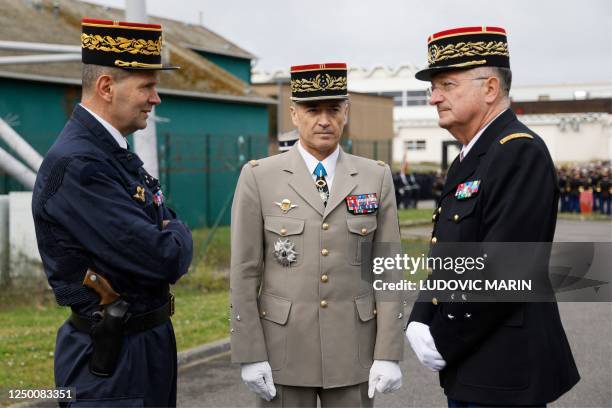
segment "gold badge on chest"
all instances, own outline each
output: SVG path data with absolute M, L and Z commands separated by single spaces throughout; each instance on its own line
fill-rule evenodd
M 136 193 L 132 197 L 142 202 L 145 202 L 145 191 L 144 187 L 140 186 L 137 186 L 136 189 Z
M 298 207 L 298 205 L 293 204 L 292 205 L 290 200 L 288 199 L 284 199 L 280 202 L 274 202 L 275 205 L 279 206 L 279 207 L 283 213 L 287 213 L 288 212 L 294 208 Z

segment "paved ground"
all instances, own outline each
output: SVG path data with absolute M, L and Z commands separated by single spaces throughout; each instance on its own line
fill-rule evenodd
M 612 303 L 561 303 L 560 308 L 563 321 L 582 379 L 577 386 L 553 404 L 552 407 L 612 407 Z M 243 407 L 254 406 L 254 398 L 240 380 L 239 368 L 229 363 L 229 354 L 214 359 L 201 362 L 196 362 L 182 368 L 179 373 L 179 407 Z M 402 371 L 404 375 L 404 385 L 399 391 L 393 394 L 377 397 L 375 405 L 379 407 L 431 407 L 446 406 L 446 401 L 438 384 L 437 376 L 422 367 L 406 345 L 406 359 L 402 363 Z M 604 222 L 586 222 L 561 220 L 557 228 L 555 241 L 612 241 L 612 223 Z M 404 231 L 404 236 L 428 236 L 431 227 L 417 228 L 412 231 Z

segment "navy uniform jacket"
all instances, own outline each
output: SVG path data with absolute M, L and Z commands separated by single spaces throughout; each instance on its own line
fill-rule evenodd
M 115 290 L 131 305 L 129 313 L 138 314 L 160 307 L 168 301 L 169 287 L 187 272 L 192 256 L 192 238 L 189 229 L 167 207 L 154 205 L 152 191 L 158 181 L 146 173 L 138 156 L 122 148 L 94 117 L 78 105 L 58 138 L 47 154 L 38 173 L 33 195 L 32 206 L 39 250 L 48 280 L 60 305 L 71 307 L 74 312 L 89 316 L 98 309 L 99 297 L 81 284 L 87 268 L 91 268 L 108 279 Z M 57 386 L 76 387 L 77 398 L 99 404 L 102 397 L 105 405 L 113 405 L 115 399 L 121 404 L 174 405 L 176 396 L 176 346 L 172 325 L 169 321 L 150 330 L 125 337 L 118 365 L 112 377 L 104 378 L 93 376 L 87 368 L 92 347 L 88 334 L 76 331 L 68 321 L 58 331 L 55 355 L 55 377 Z M 161 228 L 163 219 L 171 220 L 165 228 Z
M 448 365 L 440 373 L 441 384 L 449 398 L 481 404 L 508 405 L 538 405 L 554 400 L 567 391 L 580 379 L 561 322 L 556 303 L 439 303 L 421 292 L 420 301 L 415 304 L 409 320 L 428 324 L 436 346 Z M 439 242 L 549 242 L 553 240 L 557 213 L 558 189 L 555 168 L 544 142 L 517 119 L 509 108 L 491 123 L 462 162 L 456 159 L 450 167 L 445 185 L 434 216 L 435 222 L 432 235 L 432 250 Z M 480 179 L 479 191 L 468 199 L 458 200 L 454 195 L 459 184 Z M 514 134 L 527 134 L 527 137 L 504 138 Z

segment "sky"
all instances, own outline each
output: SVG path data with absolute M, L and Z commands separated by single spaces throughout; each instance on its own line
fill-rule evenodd
M 291 65 L 330 62 L 346 62 L 352 67 L 370 68 L 381 65 L 393 68 L 403 64 L 426 65 L 426 39 L 430 34 L 455 27 L 488 25 L 503 27 L 507 30 L 514 84 L 525 85 L 612 82 L 612 0 L 431 0 L 427 1 L 399 0 L 266 0 L 258 1 L 236 0 L 145 0 L 148 14 L 199 24 L 201 18 L 204 26 L 257 56 L 255 69 L 265 71 L 287 69 Z M 89 2 L 124 8 L 126 0 L 86 0 Z

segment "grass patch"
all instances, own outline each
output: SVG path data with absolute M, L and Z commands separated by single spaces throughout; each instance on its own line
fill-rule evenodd
M 402 209 L 398 211 L 399 220 L 400 224 L 408 223 L 411 224 L 427 223 L 431 222 L 433 211 L 433 209 L 420 209 Z
M 54 385 L 53 358 L 57 330 L 68 317 L 70 313 L 70 309 L 56 305 L 52 292 L 46 288 L 46 283 L 42 280 L 26 290 L 6 288 L 0 292 L 0 387 L 20 388 L 28 389 L 50 387 Z M 175 330 L 178 350 L 181 351 L 205 343 L 227 337 L 229 333 L 228 311 L 229 301 L 229 293 L 230 231 L 229 227 L 219 227 L 206 249 L 204 248 L 209 233 L 207 229 L 194 230 L 194 258 L 189 273 L 180 280 L 172 290 L 176 297 L 176 312 L 172 319 Z M 7 395 L 3 388 L 0 397 L 0 406 L 8 405 Z
M 54 383 L 53 361 L 56 333 L 59 327 L 69 317 L 70 309 L 51 304 L 43 304 L 38 306 L 26 305 L 16 306 L 0 310 L 0 383 L 2 387 L 19 388 L 37 388 L 52 387 Z M 172 319 L 177 339 L 177 346 L 180 351 L 208 342 L 227 337 L 229 332 L 228 311 L 228 291 L 204 293 L 197 290 L 176 287 L 174 291 L 176 298 L 176 312 Z M 8 405 L 7 396 L 4 391 L 0 397 L 0 405 Z
M 610 216 L 599 213 L 591 213 L 587 214 L 577 213 L 558 213 L 558 218 L 561 219 L 567 220 L 590 221 L 612 221 L 612 217 Z

